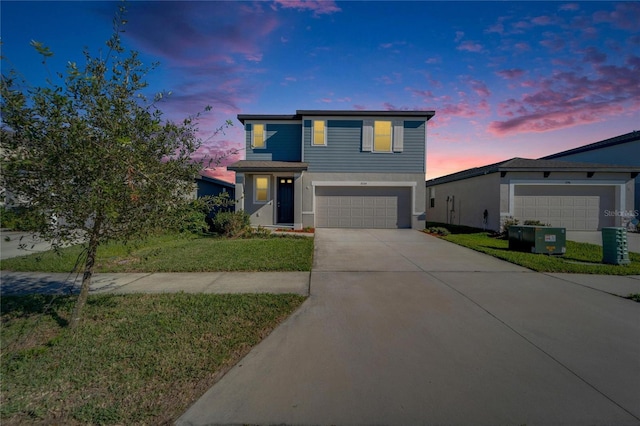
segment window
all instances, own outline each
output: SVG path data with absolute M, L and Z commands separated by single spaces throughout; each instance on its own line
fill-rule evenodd
M 403 152 L 404 144 L 404 120 L 363 120 L 362 139 L 362 146 L 361 148 L 363 152 Z
M 265 148 L 265 124 L 253 124 L 253 133 L 252 148 Z
M 254 181 L 254 201 L 257 203 L 266 203 L 269 198 L 269 182 L 270 178 L 267 176 L 255 176 Z
M 313 129 L 312 146 L 326 146 L 326 122 L 323 120 L 313 120 Z
M 429 188 L 430 207 L 430 208 L 434 208 L 435 206 L 435 188 L 431 187 L 433 188 Z
M 391 121 L 374 121 L 374 131 L 373 152 L 392 152 L 392 125 Z

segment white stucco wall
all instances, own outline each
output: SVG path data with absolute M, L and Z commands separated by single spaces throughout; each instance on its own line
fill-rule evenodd
M 498 230 L 500 226 L 500 183 L 499 172 L 432 186 L 427 186 L 426 203 L 427 222 L 435 222 L 448 223 L 492 230 Z M 429 192 L 430 188 L 435 189 L 435 207 L 430 207 Z M 488 211 L 487 224 L 484 223 L 484 210 Z

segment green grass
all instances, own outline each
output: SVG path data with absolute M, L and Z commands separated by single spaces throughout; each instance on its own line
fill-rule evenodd
M 126 245 L 113 243 L 104 245 L 99 248 L 95 272 L 201 272 L 224 271 L 309 271 L 312 265 L 313 245 L 313 238 L 288 236 L 265 238 L 233 239 L 176 235 L 164 235 L 153 237 L 139 243 Z M 0 265 L 1 270 L 55 272 L 71 272 L 83 248 L 75 246 L 63 249 L 58 254 L 52 251 L 3 260 Z
M 552 256 L 513 251 L 508 250 L 508 241 L 491 237 L 484 233 L 477 233 L 473 234 L 453 234 L 441 238 L 455 243 L 525 267 L 540 272 L 558 272 L 615 275 L 640 275 L 640 254 L 630 253 L 631 264 L 627 265 L 612 265 L 602 264 L 602 248 L 597 245 L 567 241 L 566 254 L 562 256 Z
M 0 333 L 2 348 L 0 418 L 1 424 L 170 424 L 208 389 L 217 379 L 304 301 L 305 297 L 294 295 L 213 295 L 180 293 L 169 295 L 110 295 L 90 296 L 81 325 L 75 334 L 66 327 L 75 298 L 38 295 L 2 297 L 2 326 Z

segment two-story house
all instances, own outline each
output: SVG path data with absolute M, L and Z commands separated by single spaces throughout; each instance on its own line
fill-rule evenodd
M 298 110 L 294 115 L 238 115 L 238 119 L 245 126 L 246 140 L 246 159 L 230 165 L 228 169 L 236 172 L 236 210 L 248 211 L 253 225 L 306 227 L 359 228 L 408 228 L 423 229 L 425 224 L 425 185 L 427 121 L 435 115 L 435 111 L 358 111 Z

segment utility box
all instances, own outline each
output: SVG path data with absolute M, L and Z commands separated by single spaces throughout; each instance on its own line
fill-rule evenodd
M 619 227 L 606 227 L 602 229 L 603 263 L 618 265 L 625 265 L 630 263 L 628 248 L 627 231 L 625 228 Z
M 558 255 L 562 255 L 566 253 L 566 228 L 520 225 L 511 225 L 508 230 L 509 250 L 521 251 L 541 254 Z

